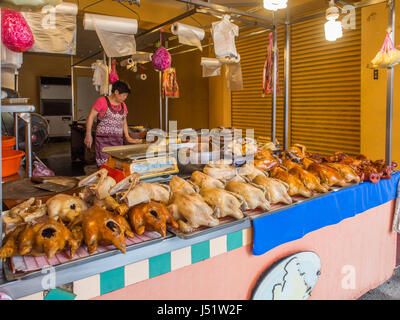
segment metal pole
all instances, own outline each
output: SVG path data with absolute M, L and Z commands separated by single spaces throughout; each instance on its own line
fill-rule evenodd
M 16 141 L 16 143 L 15 150 L 19 150 L 19 140 L 18 127 L 19 123 L 18 114 L 16 113 L 13 114 L 14 120 L 14 134 Z
M 274 52 L 273 61 L 273 82 L 272 103 L 272 110 L 271 115 L 272 113 L 271 124 L 271 140 L 274 144 L 275 143 L 276 137 L 276 100 L 277 78 L 277 54 L 276 56 L 277 49 L 277 27 L 275 24 L 274 29 L 274 33 L 273 54 Z
M 31 130 L 31 114 L 27 112 L 24 116 L 24 119 L 26 123 L 25 130 L 25 146 L 26 156 L 25 154 L 26 160 L 26 174 L 30 179 L 32 176 L 32 152 L 31 148 L 32 146 L 31 135 L 32 137 Z
M 159 71 L 159 99 L 160 115 L 160 120 L 159 122 L 161 131 L 163 128 L 163 119 L 162 98 L 162 71 Z
M 285 85 L 284 108 L 284 147 L 286 150 L 289 146 L 289 114 L 290 102 L 289 98 L 290 84 L 290 24 L 285 24 L 285 49 L 284 53 L 285 75 Z
M 168 120 L 169 122 L 168 115 L 168 97 L 165 97 L 165 131 L 168 132 Z
M 169 118 L 168 117 L 168 98 L 169 97 L 165 96 L 165 128 L 164 128 L 167 134 L 168 134 L 168 122 Z M 168 48 L 168 41 L 165 41 L 165 43 L 164 47 L 167 48 Z
M 75 113 L 75 108 L 74 85 L 74 68 L 73 57 L 71 54 L 71 110 L 73 122 L 75 119 L 74 117 Z
M 385 156 L 385 161 L 387 165 L 390 165 L 392 161 L 392 131 L 393 109 L 393 95 L 394 73 L 394 69 L 395 68 L 391 67 L 387 69 L 387 92 L 386 115 L 386 133 Z M 391 0 L 388 4 L 389 8 L 388 31 L 391 35 L 394 44 L 395 38 L 395 0 Z

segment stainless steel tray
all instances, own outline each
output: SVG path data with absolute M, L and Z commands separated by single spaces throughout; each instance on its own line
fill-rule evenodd
M 167 226 L 167 230 L 174 234 L 178 237 L 182 239 L 189 239 L 201 236 L 215 231 L 221 229 L 231 226 L 243 223 L 247 220 L 249 219 L 249 218 L 245 216 L 244 218 L 240 219 L 236 219 L 232 217 L 228 217 L 220 218 L 220 224 L 216 226 L 212 227 L 205 227 L 203 226 L 198 228 L 191 232 L 185 233 L 177 229 L 175 229 L 169 226 Z
M 60 268 L 68 267 L 74 265 L 95 260 L 99 260 L 108 257 L 121 253 L 119 249 L 115 248 L 115 249 L 108 250 L 100 253 L 94 253 L 86 257 L 74 259 L 54 266 L 56 272 Z M 21 279 L 28 277 L 33 276 L 41 272 L 41 270 L 37 270 L 24 273 L 13 273 L 12 269 L 10 265 L 10 259 L 8 258 L 4 264 L 3 262 L 4 269 L 4 273 L 7 280 L 10 281 Z M 174 236 L 175 235 L 167 231 L 166 236 L 145 241 L 130 245 L 125 248 L 127 253 L 133 250 L 143 247 L 152 245 Z

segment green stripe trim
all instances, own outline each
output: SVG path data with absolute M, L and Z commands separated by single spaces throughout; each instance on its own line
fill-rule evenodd
M 149 259 L 149 278 L 152 278 L 157 276 L 171 271 L 171 252 L 169 252 L 164 254 L 150 258 Z
M 125 287 L 125 276 L 124 267 L 120 267 L 100 274 L 100 294 L 102 295 Z
M 227 251 L 230 251 L 239 248 L 243 246 L 243 235 L 242 230 L 240 230 L 238 231 L 233 233 L 227 234 Z
M 191 260 L 192 264 L 196 263 L 197 262 L 205 260 L 209 258 L 210 258 L 210 244 L 209 240 L 207 241 L 192 245 L 191 248 Z

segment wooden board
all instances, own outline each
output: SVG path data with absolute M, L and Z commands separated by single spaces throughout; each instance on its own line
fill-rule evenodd
M 32 197 L 45 201 L 56 194 L 56 192 L 53 192 L 39 189 L 34 187 L 34 183 L 30 181 L 30 177 L 21 179 L 5 182 L 2 187 L 3 195 L 3 201 L 9 209 L 16 205 Z M 65 185 L 69 187 L 69 189 L 62 193 L 71 194 L 77 191 L 77 185 L 79 180 L 74 177 L 55 176 L 53 177 L 46 177 L 46 181 L 47 180 L 51 182 Z

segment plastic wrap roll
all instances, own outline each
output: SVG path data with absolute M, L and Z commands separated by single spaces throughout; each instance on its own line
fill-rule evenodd
M 205 31 L 203 29 L 184 24 L 177 22 L 172 25 L 171 30 L 173 34 L 178 36 L 178 39 L 181 44 L 184 44 L 188 45 L 198 47 L 200 51 L 202 51 L 201 40 L 203 40 L 205 35 Z
M 152 61 L 153 53 L 141 52 L 143 53 L 136 53 L 132 55 L 131 59 L 136 62 L 140 63 L 144 63 Z
M 85 13 L 83 23 L 85 30 L 89 30 L 96 31 L 96 27 L 101 30 L 115 33 L 132 35 L 136 34 L 138 29 L 138 25 L 137 20 L 133 19 L 124 18 L 111 16 L 100 15 L 94 14 L 89 14 Z
M 132 58 L 128 58 L 128 59 L 123 60 L 120 62 L 120 66 L 125 67 L 132 64 L 134 62 Z
M 56 14 L 70 15 L 74 15 L 76 16 L 78 12 L 78 6 L 76 5 L 77 4 L 64 2 L 59 4 L 55 7 L 56 11 Z
M 203 68 L 203 74 L 202 72 L 203 77 L 207 77 L 216 76 L 220 75 L 222 63 L 217 59 L 215 58 L 210 58 L 202 57 L 201 60 L 201 64 Z
M 143 73 L 139 75 L 136 75 L 136 79 L 138 80 L 142 80 L 143 81 L 147 79 L 147 75 L 144 73 Z

